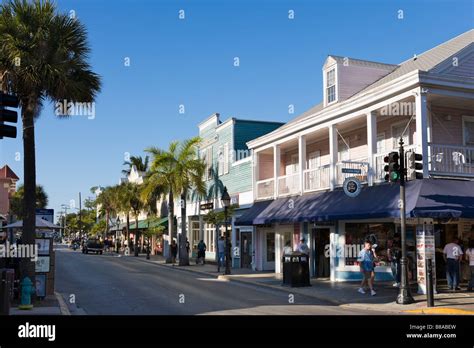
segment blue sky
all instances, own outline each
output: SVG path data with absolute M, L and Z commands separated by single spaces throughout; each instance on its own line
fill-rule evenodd
M 60 11 L 73 11 L 88 29 L 92 53 L 90 59 L 93 69 L 103 77 L 103 89 L 96 102 L 95 119 L 80 116 L 63 119 L 55 118 L 52 105 L 46 105 L 36 125 L 37 182 L 44 186 L 50 198 L 50 207 L 58 210 L 61 204 L 76 200 L 81 190 L 83 198 L 91 195 L 89 188 L 99 184 L 103 186 L 118 183 L 125 154 L 140 155 L 147 146 L 167 147 L 169 142 L 197 135 L 197 123 L 217 111 L 223 119 L 231 116 L 251 119 L 287 121 L 322 100 L 322 65 L 327 55 L 332 54 L 389 63 L 399 63 L 473 27 L 474 10 L 472 1 L 428 0 L 345 1 L 261 0 L 218 1 L 202 0 L 183 1 L 121 0 L 58 0 Z M 21 130 L 17 139 L 0 140 L 0 165 L 6 163 L 23 179 L 23 163 L 14 159 L 17 153 L 22 154 Z M 288 104 L 295 105 L 295 115 L 288 114 Z M 240 58 L 240 67 L 234 67 L 234 57 Z M 130 67 L 124 65 L 125 57 L 130 57 Z M 179 19 L 179 10 L 184 10 L 185 19 Z M 185 108 L 185 114 L 178 113 L 181 103 Z M 294 19 L 287 18 L 290 10 L 294 10 Z M 398 19 L 398 10 L 403 10 L 403 19 Z

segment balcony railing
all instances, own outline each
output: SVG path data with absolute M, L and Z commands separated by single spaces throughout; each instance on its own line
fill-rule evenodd
M 257 195 L 257 199 L 264 199 L 273 198 L 274 196 L 274 180 L 275 179 L 271 178 L 265 180 L 257 181 L 256 185 Z
M 304 171 L 304 191 L 307 192 L 325 189 L 328 189 L 330 186 L 330 165 L 325 165 L 314 169 L 308 169 Z
M 355 177 L 359 179 L 363 183 L 367 182 L 368 178 L 368 173 L 369 165 L 366 158 L 356 161 L 341 161 L 336 164 L 336 185 L 342 185 L 345 179 L 349 177 Z
M 451 145 L 447 145 L 430 143 L 429 146 L 429 157 L 428 155 L 429 170 L 436 174 L 462 176 L 474 176 L 474 147 Z
M 300 192 L 299 181 L 299 173 L 292 173 L 294 174 L 290 174 L 283 176 L 278 177 L 278 195 L 281 196 L 296 194 Z

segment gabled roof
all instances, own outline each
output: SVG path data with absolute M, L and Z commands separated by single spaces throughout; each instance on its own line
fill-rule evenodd
M 5 178 L 15 180 L 19 180 L 18 176 L 14 173 L 8 165 L 3 166 L 5 167 L 0 168 L 0 178 Z
M 378 80 L 364 89 L 354 95 L 353 97 L 391 81 L 399 77 L 415 70 L 419 70 L 428 72 L 443 62 L 474 42 L 474 28 L 464 33 L 414 57 L 407 60 L 399 64 L 399 66 L 394 71 Z
M 398 65 L 380 63 L 349 58 L 351 63 L 361 64 L 366 66 L 383 67 L 387 69 L 387 75 L 384 76 L 343 101 L 346 102 L 358 97 L 358 96 L 407 74 L 416 70 L 424 71 L 428 72 L 436 68 L 436 67 L 468 46 L 473 45 L 474 39 L 474 28 L 464 33 L 414 57 L 403 62 Z M 290 121 L 270 134 L 289 127 L 305 119 L 309 118 L 318 113 L 323 115 L 324 111 L 323 103 L 320 103 Z M 330 57 L 341 63 L 344 62 L 345 57 L 330 55 Z M 339 102 L 332 105 L 333 106 L 341 103 Z
M 336 62 L 339 64 L 344 64 L 348 63 L 351 65 L 361 66 L 366 67 L 371 67 L 379 69 L 385 69 L 389 71 L 393 71 L 394 69 L 398 67 L 398 65 L 396 64 L 388 64 L 384 63 L 365 60 L 358 59 L 349 57 L 345 57 L 334 55 L 329 55 L 327 59 L 326 58 L 325 67 L 331 59 L 331 58 Z

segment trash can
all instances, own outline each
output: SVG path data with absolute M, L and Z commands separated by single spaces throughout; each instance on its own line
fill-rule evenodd
M 10 302 L 13 298 L 13 289 L 14 271 L 11 269 L 7 269 L 3 268 L 5 269 L 0 269 L 0 315 L 9 315 L 10 309 Z
M 291 254 L 284 255 L 282 259 L 283 265 L 283 286 L 300 287 L 311 286 L 310 282 L 309 271 L 309 258 L 307 254 L 299 253 L 300 252 L 295 252 Z

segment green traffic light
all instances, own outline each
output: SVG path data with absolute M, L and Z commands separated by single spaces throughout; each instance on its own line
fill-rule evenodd
M 400 177 L 399 173 L 394 171 L 392 172 L 391 173 L 391 180 L 394 181 L 398 181 Z

